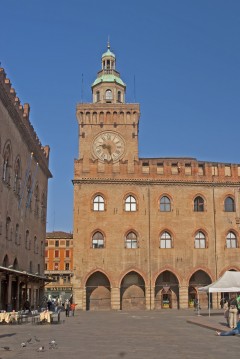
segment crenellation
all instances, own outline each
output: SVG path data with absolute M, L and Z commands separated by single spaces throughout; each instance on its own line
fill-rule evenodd
M 30 105 L 26 102 L 23 106 L 21 103 L 19 97 L 16 96 L 16 92 L 12 85 L 10 81 L 6 76 L 6 74 L 3 68 L 0 68 L 0 81 L 5 92 L 2 96 L 6 96 L 8 103 L 8 107 L 9 111 L 14 110 L 18 112 L 12 117 L 18 122 L 22 122 L 18 124 L 25 133 L 26 136 L 30 136 L 33 141 L 35 146 L 40 150 L 41 156 L 43 155 L 44 161 L 48 159 L 48 151 L 43 150 L 42 144 L 37 136 L 33 126 L 30 122 Z M 17 113 L 20 118 L 17 118 Z M 47 165 L 47 161 L 46 163 L 45 165 Z
M 89 160 L 90 171 L 95 177 L 100 172 L 102 176 L 109 177 L 109 175 L 114 174 L 116 179 L 119 172 L 119 177 L 126 178 L 131 174 L 134 180 L 147 178 L 159 181 L 159 182 L 168 180 L 169 181 L 192 182 L 193 181 L 197 183 L 212 182 L 224 182 L 231 183 L 238 182 L 240 178 L 239 168 L 237 164 L 217 164 L 221 170 L 219 170 L 218 175 L 212 176 L 212 163 L 199 162 L 196 160 L 191 161 L 187 159 L 171 159 L 157 158 L 155 159 L 143 159 L 135 160 L 133 166 L 129 166 L 129 161 L 125 160 L 120 160 L 117 167 L 111 162 L 106 161 L 100 165 L 98 160 L 94 159 Z M 83 168 L 83 160 L 81 159 L 75 161 L 75 176 L 80 178 L 88 173 Z M 226 177 L 224 171 L 225 165 L 229 166 L 231 170 L 231 176 Z M 204 164 L 205 169 L 205 173 L 201 175 L 198 171 L 199 169 L 198 164 Z M 191 173 L 186 172 L 185 164 L 191 165 Z M 177 173 L 172 173 L 172 164 L 177 165 Z M 158 171 L 158 164 L 162 164 L 163 171 Z M 213 166 L 217 166 L 215 162 Z

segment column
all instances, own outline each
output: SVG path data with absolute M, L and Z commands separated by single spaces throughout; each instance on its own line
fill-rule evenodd
M 154 310 L 155 306 L 155 287 L 145 287 L 146 299 L 146 309 L 149 310 Z
M 183 286 L 179 286 L 179 309 L 187 309 L 188 307 L 188 286 L 186 285 L 181 285 Z
M 3 277 L 1 272 L 0 275 L 0 309 L 3 309 L 2 296 L 2 279 Z
M 8 286 L 7 301 L 7 310 L 10 311 L 12 310 L 12 274 L 9 274 L 8 277 Z
M 111 309 L 116 310 L 120 310 L 120 288 L 116 287 L 112 287 L 114 288 L 111 288 Z

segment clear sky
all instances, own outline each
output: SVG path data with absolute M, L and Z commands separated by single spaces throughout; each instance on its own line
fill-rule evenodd
M 91 85 L 101 67 L 101 54 L 106 51 L 108 35 L 110 36 L 111 50 L 115 53 L 117 60 L 117 70 L 120 71 L 122 80 L 127 84 L 126 102 L 139 102 L 141 110 L 139 141 L 139 157 L 193 157 L 205 161 L 240 163 L 240 120 L 240 0 L 132 0 L 110 1 L 86 0 L 0 0 L 0 61 L 12 83 L 22 104 L 28 102 L 31 108 L 30 119 L 43 145 L 51 145 L 50 167 L 53 177 L 49 182 L 47 231 L 60 230 L 72 232 L 73 190 L 72 186 L 74 158 L 78 158 L 78 131 L 75 111 L 77 102 L 91 102 Z

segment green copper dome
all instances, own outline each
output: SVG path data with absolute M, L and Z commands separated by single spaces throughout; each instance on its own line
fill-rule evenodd
M 113 83 L 115 82 L 119 84 L 120 85 L 125 87 L 126 86 L 124 82 L 122 81 L 120 77 L 118 77 L 113 74 L 102 74 L 101 76 L 96 79 L 92 85 L 93 86 L 94 86 L 100 83 L 104 82 L 108 82 Z
M 115 54 L 110 51 L 110 48 L 108 48 L 108 50 L 104 53 L 102 54 L 102 58 L 106 56 L 110 56 L 115 58 Z

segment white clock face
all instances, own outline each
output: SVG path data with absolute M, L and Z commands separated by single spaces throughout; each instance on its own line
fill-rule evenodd
M 123 139 L 120 135 L 110 131 L 106 131 L 101 133 L 94 139 L 93 146 L 93 151 L 94 155 L 102 161 L 106 160 L 115 162 L 121 158 L 124 153 L 125 144 Z

